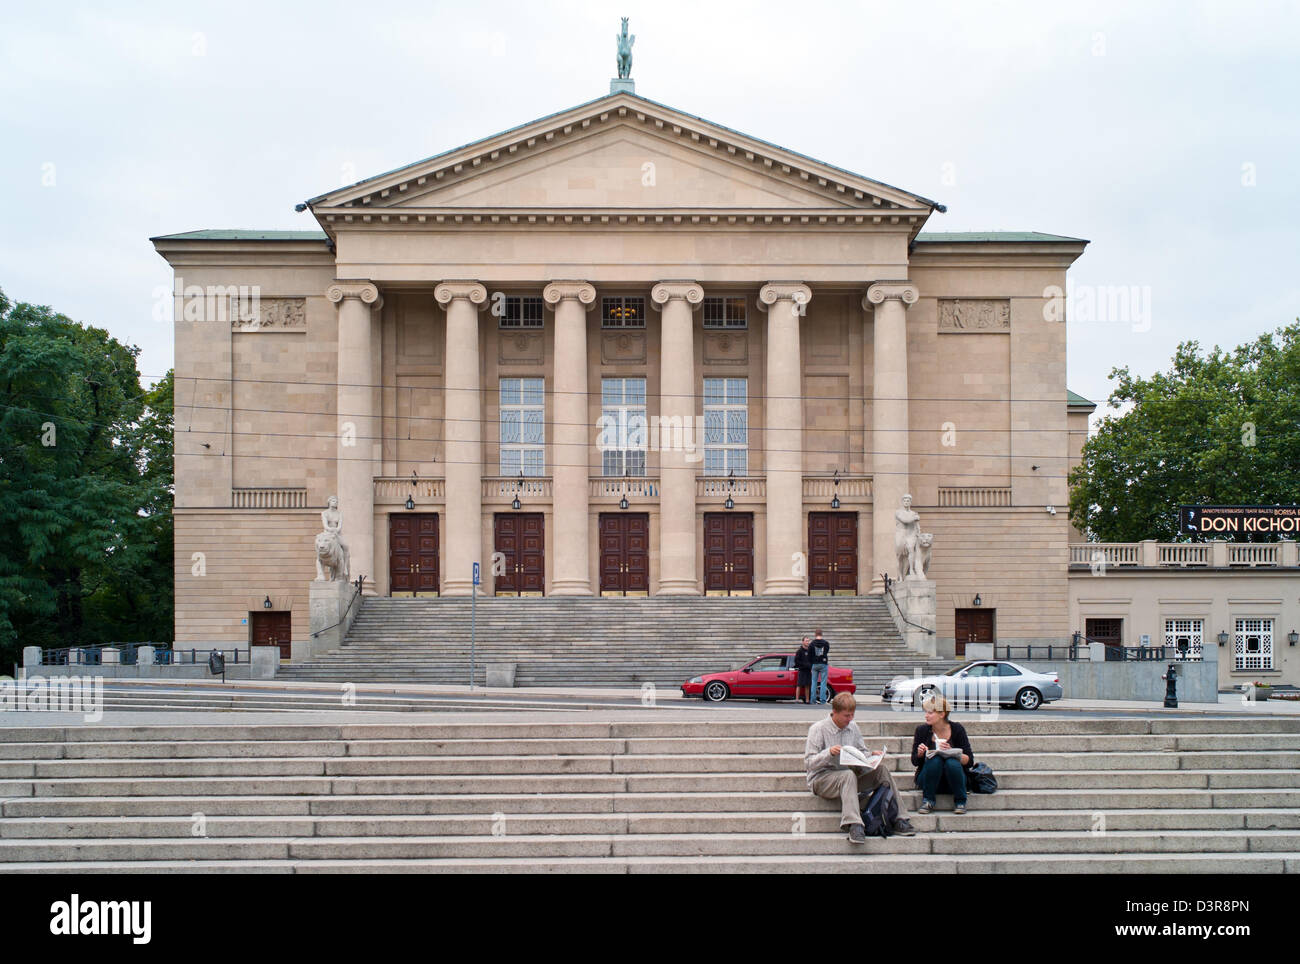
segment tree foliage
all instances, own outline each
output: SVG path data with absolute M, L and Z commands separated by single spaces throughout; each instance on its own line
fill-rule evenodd
M 1217 347 L 1205 355 L 1195 341 L 1179 344 L 1170 370 L 1147 379 L 1133 376 L 1127 367 L 1113 369 L 1109 378 L 1118 382 L 1108 401 L 1111 408 L 1132 407 L 1124 415 L 1107 415 L 1084 447 L 1082 463 L 1071 473 L 1070 520 L 1093 539 L 1104 542 L 1171 541 L 1187 538 L 1179 533 L 1177 511 L 1180 505 L 1245 504 L 1294 504 L 1300 502 L 1300 321 L 1226 352 Z
M 121 344 L 104 330 L 79 324 L 47 307 L 12 302 L 0 291 L 0 536 L 0 668 L 19 660 L 22 645 L 63 646 L 115 641 L 170 641 L 172 628 L 172 373 L 148 390 L 142 388 L 136 364 L 139 349 Z

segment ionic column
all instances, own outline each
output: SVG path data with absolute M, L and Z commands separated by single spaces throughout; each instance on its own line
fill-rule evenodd
M 695 529 L 696 473 L 701 459 L 702 431 L 694 432 L 695 391 L 693 312 L 703 301 L 703 288 L 695 282 L 680 281 L 656 283 L 651 292 L 651 303 L 662 311 L 660 366 L 660 535 L 660 570 L 659 593 L 663 595 L 699 595 L 695 568 L 696 534 Z M 676 442 L 694 441 L 689 452 L 684 444 L 672 444 Z M 674 430 L 681 425 L 680 435 Z
M 591 595 L 588 537 L 589 455 L 590 440 L 588 400 L 586 314 L 595 301 L 596 293 L 593 286 L 585 282 L 551 282 L 543 290 L 543 300 L 555 310 L 552 455 L 554 542 L 555 546 L 552 591 L 554 595 Z
M 339 506 L 343 516 L 342 537 L 349 550 L 350 579 L 364 576 L 366 589 L 372 592 L 375 584 L 373 479 L 380 451 L 380 422 L 376 415 L 372 343 L 372 314 L 383 305 L 376 285 L 366 281 L 339 281 L 327 287 L 326 298 L 338 306 L 337 408 L 339 426 L 336 450 L 336 472 Z
M 801 311 L 811 301 L 810 287 L 795 283 L 770 283 L 759 289 L 758 308 L 767 313 L 765 357 L 766 363 L 764 456 L 766 469 L 766 532 L 767 574 L 764 595 L 795 595 L 807 593 L 807 575 L 796 575 L 795 559 L 802 550 L 802 398 L 800 328 Z
M 872 429 L 873 551 L 871 593 L 878 594 L 885 592 L 881 572 L 889 572 L 893 578 L 900 578 L 894 542 L 895 513 L 900 507 L 902 496 L 910 491 L 906 307 L 916 302 L 918 295 L 916 287 L 907 281 L 872 283 L 863 301 L 863 308 L 874 308 Z
M 472 564 L 481 560 L 482 490 L 481 438 L 480 421 L 482 414 L 478 312 L 488 299 L 485 287 L 476 281 L 440 283 L 435 290 L 435 301 L 446 310 L 446 348 L 444 365 L 445 513 L 445 567 L 441 578 L 442 594 L 450 596 L 464 596 L 472 593 Z

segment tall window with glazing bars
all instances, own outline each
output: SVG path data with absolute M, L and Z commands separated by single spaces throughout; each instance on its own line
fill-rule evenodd
M 540 476 L 545 475 L 544 378 L 502 378 L 499 383 L 500 401 L 500 470 L 502 476 Z
M 732 473 L 739 477 L 748 474 L 748 439 L 747 380 L 743 378 L 704 378 L 704 471 L 706 475 L 725 475 Z
M 642 378 L 615 378 L 602 378 L 602 471 L 605 476 L 644 476 L 646 471 L 647 426 L 646 405 L 646 380 Z

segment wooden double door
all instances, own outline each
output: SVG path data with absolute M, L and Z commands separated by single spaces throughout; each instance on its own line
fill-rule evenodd
M 964 657 L 967 643 L 991 643 L 995 642 L 994 627 L 995 609 L 971 608 L 955 610 L 955 652 L 957 657 Z
M 857 593 L 858 517 L 857 512 L 809 512 L 809 550 L 809 593 L 815 595 L 853 595 Z
M 494 580 L 495 594 L 499 596 L 543 596 L 545 583 L 544 564 L 544 515 L 540 513 L 499 513 L 494 516 L 494 557 L 492 569 Z
M 262 610 L 251 612 L 251 644 L 256 645 L 278 645 L 281 659 L 286 660 L 291 659 L 291 612 Z
M 391 596 L 438 596 L 440 589 L 439 554 L 439 519 L 436 513 L 408 513 L 389 515 L 389 583 Z
M 602 596 L 643 596 L 649 593 L 649 515 L 645 513 L 620 513 L 600 513 L 599 520 L 599 541 L 600 557 L 599 568 L 600 592 Z
M 704 584 L 706 595 L 753 595 L 754 526 L 752 513 L 723 512 L 704 514 Z

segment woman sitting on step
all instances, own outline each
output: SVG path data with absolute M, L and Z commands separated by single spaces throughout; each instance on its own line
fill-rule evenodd
M 949 721 L 952 704 L 943 696 L 936 693 L 927 697 L 922 703 L 926 722 L 916 728 L 911 756 L 913 765 L 917 767 L 915 777 L 916 786 L 922 790 L 923 800 L 917 814 L 928 814 L 934 809 L 939 792 L 950 792 L 955 798 L 954 814 L 964 814 L 966 810 L 967 792 L 966 770 L 974 763 L 974 756 L 963 724 Z

